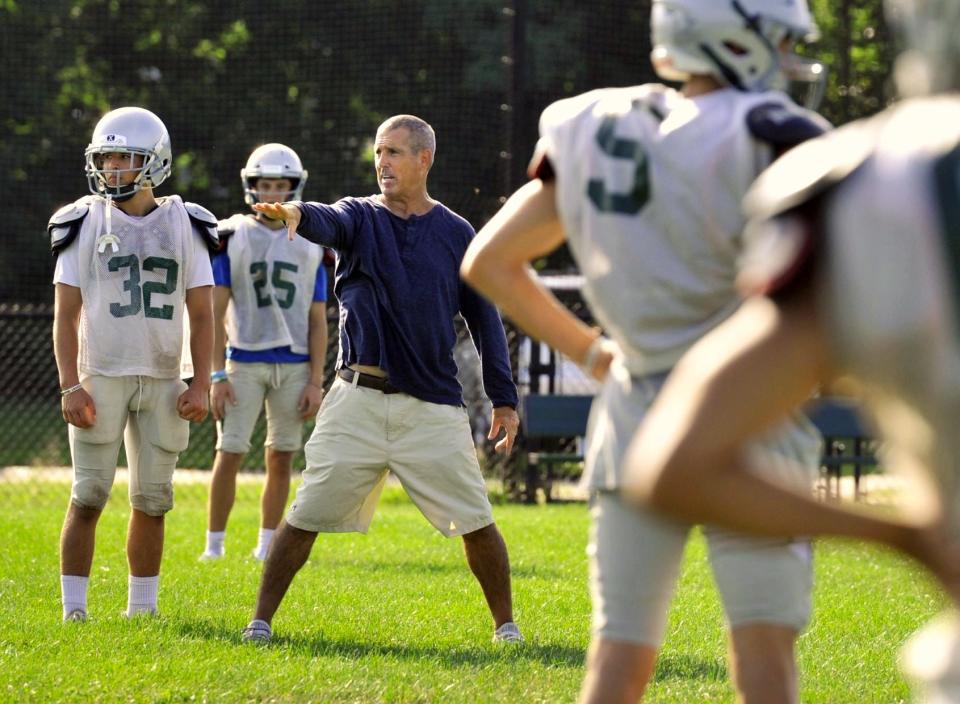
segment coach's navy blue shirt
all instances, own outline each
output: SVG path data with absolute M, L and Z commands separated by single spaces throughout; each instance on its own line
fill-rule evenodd
M 497 310 L 460 280 L 459 267 L 475 231 L 467 221 L 439 203 L 426 214 L 405 219 L 395 215 L 375 197 L 347 198 L 330 205 L 298 202 L 302 217 L 297 232 L 307 239 L 337 251 L 334 291 L 340 303 L 340 340 L 337 367 L 359 364 L 376 366 L 387 372 L 390 382 L 405 393 L 425 401 L 450 405 L 463 405 L 453 350 L 456 340 L 454 317 L 462 313 L 481 358 L 485 391 L 494 406 L 516 406 L 518 399 L 511 372 L 504 330 Z

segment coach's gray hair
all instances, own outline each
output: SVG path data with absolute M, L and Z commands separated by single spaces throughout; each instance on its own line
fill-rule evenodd
M 416 154 L 425 149 L 431 150 L 431 166 L 436 152 L 436 139 L 434 130 L 427 122 L 413 115 L 402 114 L 391 117 L 384 121 L 377 130 L 377 134 L 400 128 L 406 128 L 410 134 L 410 147 Z

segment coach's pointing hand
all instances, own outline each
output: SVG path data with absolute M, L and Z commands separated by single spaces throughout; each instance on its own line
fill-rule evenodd
M 292 241 L 295 237 L 299 223 L 301 219 L 301 211 L 297 206 L 290 203 L 256 203 L 251 207 L 258 212 L 262 213 L 270 218 L 284 221 L 287 226 L 288 239 Z

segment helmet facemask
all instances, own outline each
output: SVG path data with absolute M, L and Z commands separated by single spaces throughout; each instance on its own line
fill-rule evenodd
M 784 49 L 784 45 L 800 40 L 815 38 L 815 28 L 804 3 L 785 10 L 765 11 L 756 1 L 686 0 L 659 0 L 653 5 L 652 20 L 654 50 L 652 58 L 658 74 L 668 80 L 684 81 L 696 74 L 711 75 L 724 84 L 746 92 L 757 92 L 772 89 L 788 90 L 792 82 L 805 86 L 803 103 L 810 107 L 822 96 L 826 73 L 821 64 Z M 759 6 L 753 13 L 750 6 Z
M 261 146 L 254 150 L 249 157 L 245 167 L 241 171 L 241 180 L 243 185 L 245 202 L 251 206 L 261 201 L 257 189 L 257 181 L 262 178 L 287 179 L 292 183 L 291 190 L 284 194 L 284 201 L 301 200 L 303 191 L 308 175 L 295 151 L 285 145 L 277 143 L 270 143 Z
M 120 202 L 127 200 L 143 188 L 151 188 L 155 186 L 152 175 L 158 170 L 160 158 L 156 151 L 132 147 L 124 147 L 100 145 L 90 145 L 85 152 L 86 165 L 85 169 L 89 188 L 92 193 L 103 196 L 109 196 L 114 200 Z M 103 169 L 104 157 L 107 153 L 117 153 L 125 155 L 128 161 L 128 167 L 124 169 Z M 122 175 L 132 173 L 137 174 L 130 183 L 122 184 Z M 116 175 L 116 185 L 110 185 L 108 177 Z M 140 166 L 135 165 L 139 160 Z

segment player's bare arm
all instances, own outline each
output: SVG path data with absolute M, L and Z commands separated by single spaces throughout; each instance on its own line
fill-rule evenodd
M 502 406 L 493 408 L 491 427 L 487 438 L 493 440 L 500 436 L 502 430 L 504 434 L 495 446 L 495 451 L 509 454 L 512 450 L 515 438 L 519 428 L 519 417 L 515 409 L 509 406 Z
M 474 288 L 492 301 L 523 330 L 574 360 L 589 367 L 588 371 L 598 379 L 603 379 L 613 358 L 613 347 L 596 345 L 600 333 L 582 322 L 562 305 L 536 278 L 530 266 L 531 261 L 554 250 L 566 240 L 556 209 L 556 190 L 554 184 L 535 179 L 517 191 L 479 233 L 468 249 L 461 267 L 461 275 Z
M 226 286 L 214 286 L 213 293 L 214 329 L 212 366 L 214 370 L 224 370 L 226 362 L 226 347 L 227 343 L 225 322 L 227 309 L 232 296 L 231 289 Z M 226 404 L 236 405 L 235 391 L 228 377 L 210 385 L 210 409 L 214 419 L 218 421 L 224 418 Z
M 261 202 L 256 203 L 251 206 L 254 210 L 276 220 L 281 220 L 286 223 L 287 229 L 288 239 L 292 241 L 295 238 L 301 217 L 301 212 L 297 206 L 289 203 L 269 203 Z
M 624 493 L 633 502 L 646 503 L 690 522 L 719 524 L 733 529 L 777 537 L 834 535 L 864 538 L 916 552 L 918 525 L 870 514 L 862 510 L 835 507 L 780 486 L 750 471 L 743 449 L 751 439 L 781 420 L 808 398 L 818 383 L 831 377 L 823 334 L 817 321 L 812 293 L 779 307 L 767 298 L 751 298 L 732 318 L 696 345 L 679 363 L 641 426 L 629 452 Z M 929 526 L 934 516 L 918 521 Z
M 311 304 L 309 318 L 310 379 L 304 389 L 299 400 L 298 407 L 304 420 L 308 420 L 317 414 L 324 396 L 323 383 L 326 351 L 328 338 L 326 315 L 326 303 L 322 301 L 316 301 Z
M 181 418 L 195 422 L 202 422 L 208 413 L 209 405 L 208 393 L 209 391 L 214 332 L 212 295 L 212 286 L 199 286 L 188 290 L 186 296 L 186 307 L 189 318 L 191 355 L 194 369 L 194 376 L 187 390 L 182 393 L 177 401 L 177 411 Z
M 58 368 L 61 393 L 61 411 L 65 421 L 79 428 L 90 428 L 96 423 L 96 411 L 93 399 L 79 384 L 78 364 L 79 340 L 78 332 L 82 301 L 81 290 L 76 287 L 58 283 L 55 289 L 54 340 L 54 350 Z

